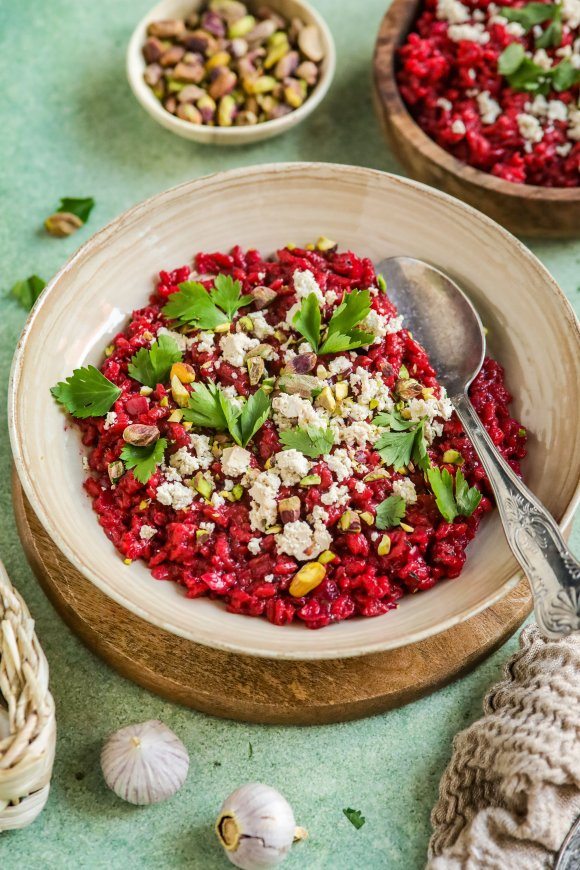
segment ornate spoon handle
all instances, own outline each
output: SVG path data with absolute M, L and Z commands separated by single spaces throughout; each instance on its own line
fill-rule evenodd
M 536 619 L 541 631 L 553 640 L 580 629 L 580 564 L 566 546 L 555 520 L 521 481 L 499 454 L 465 393 L 452 399 L 455 409 L 484 467 L 494 492 L 507 540 L 516 558 L 526 574 L 533 592 Z

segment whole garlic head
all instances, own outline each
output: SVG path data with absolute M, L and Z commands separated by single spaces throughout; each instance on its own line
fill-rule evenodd
M 223 803 L 216 825 L 216 833 L 231 863 L 243 870 L 260 870 L 276 866 L 286 858 L 294 841 L 306 838 L 307 833 L 302 827 L 297 829 L 292 808 L 283 796 L 273 788 L 259 783 L 251 783 L 243 786 L 232 793 Z
M 125 727 L 112 734 L 104 744 L 101 754 L 101 767 L 107 785 L 121 798 L 133 804 L 142 805 L 160 802 L 170 797 L 181 788 L 187 776 L 189 760 L 186 748 L 176 735 L 159 720 L 151 720 L 146 722 Z

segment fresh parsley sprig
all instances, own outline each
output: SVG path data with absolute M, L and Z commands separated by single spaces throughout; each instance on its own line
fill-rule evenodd
M 458 515 L 471 516 L 480 503 L 482 496 L 481 492 L 475 487 L 469 487 L 461 471 L 456 472 L 455 479 L 448 470 L 432 467 L 426 471 L 429 483 L 434 494 L 439 511 L 447 522 L 451 523 Z
M 66 197 L 61 199 L 60 204 L 57 210 L 59 212 L 71 213 L 75 215 L 81 220 L 83 224 L 86 223 L 95 204 L 95 200 L 91 197 L 83 198 L 78 198 Z
M 284 431 L 280 433 L 280 439 L 286 449 L 294 449 L 311 458 L 316 458 L 329 453 L 335 441 L 335 437 L 331 428 L 309 427 L 304 428 L 296 427 L 296 428 Z
M 158 465 L 162 462 L 167 445 L 167 440 L 161 437 L 158 441 L 151 445 L 145 447 L 141 447 L 127 444 L 123 447 L 121 454 L 121 460 L 124 462 L 127 469 L 133 469 L 134 477 L 141 483 L 146 484 L 155 472 Z
M 238 445 L 245 447 L 256 433 L 263 425 L 270 414 L 271 404 L 268 396 L 261 388 L 252 394 L 241 409 L 213 382 L 193 383 L 188 405 L 183 411 L 184 419 L 200 427 L 229 432 Z
M 168 335 L 162 334 L 152 343 L 150 348 L 140 348 L 130 361 L 128 368 L 129 375 L 141 383 L 151 388 L 155 388 L 158 383 L 162 383 L 168 379 L 172 365 L 182 360 L 182 353 L 174 340 Z
M 55 399 L 67 409 L 72 416 L 83 419 L 95 416 L 104 416 L 123 392 L 92 365 L 75 369 L 70 377 L 51 388 L 51 392 Z
M 548 4 L 537 2 L 531 2 L 520 8 L 508 7 L 500 7 L 499 14 L 511 22 L 516 22 L 521 25 L 526 33 L 536 25 L 552 19 L 561 12 L 561 6 L 554 4 Z
M 163 310 L 165 316 L 181 325 L 192 325 L 199 329 L 211 330 L 231 321 L 238 310 L 242 307 L 248 305 L 253 301 L 253 297 L 249 295 L 242 295 L 242 286 L 240 282 L 226 275 L 218 275 L 214 281 L 214 287 L 208 291 L 201 283 L 194 281 L 181 283 L 177 292 L 171 295 Z
M 411 423 L 411 428 L 402 429 L 398 431 L 394 428 L 382 434 L 374 445 L 386 465 L 392 466 L 396 469 L 406 466 L 412 459 L 423 471 L 429 467 L 430 461 L 427 452 L 427 444 L 425 436 L 425 420 L 415 423 Z M 390 415 L 380 415 L 373 422 L 380 418 Z M 394 417 L 395 425 L 401 425 Z
M 375 524 L 378 529 L 382 530 L 394 527 L 400 525 L 402 519 L 404 518 L 406 510 L 406 502 L 401 496 L 393 494 L 384 499 L 377 507 L 376 512 Z
M 27 310 L 31 310 L 34 304 L 46 286 L 46 282 L 37 275 L 32 275 L 27 278 L 16 282 L 9 291 L 10 295 L 19 302 L 21 306 Z
M 324 337 L 321 336 L 321 315 L 319 303 L 316 295 L 312 293 L 302 300 L 300 308 L 293 317 L 293 326 L 310 344 L 318 355 L 342 352 L 371 344 L 374 340 L 374 334 L 355 329 L 369 314 L 371 306 L 369 290 L 354 290 L 345 294 L 341 303 L 334 311 L 326 328 Z
M 546 70 L 535 63 L 531 58 L 526 55 L 524 46 L 518 42 L 511 42 L 498 58 L 498 72 L 505 77 L 509 84 L 514 90 L 545 95 L 552 89 L 559 92 L 567 90 L 576 84 L 580 83 L 580 70 L 576 70 L 568 58 L 564 58 L 560 63 Z

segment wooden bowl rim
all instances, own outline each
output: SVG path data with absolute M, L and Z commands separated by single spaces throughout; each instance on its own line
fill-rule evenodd
M 413 128 L 412 146 L 427 159 L 438 165 L 442 169 L 476 186 L 517 199 L 527 200 L 532 199 L 546 202 L 547 204 L 580 202 L 580 188 L 554 188 L 510 182 L 466 164 L 444 149 L 428 136 L 410 114 L 398 88 L 395 76 L 396 50 L 410 31 L 407 22 L 413 23 L 416 18 L 416 11 L 422 0 L 394 0 L 382 18 L 375 46 L 373 66 L 377 96 L 384 111 L 388 113 L 390 122 L 405 139 L 410 140 L 409 128 Z M 413 15 L 405 14 L 410 6 L 413 10 Z

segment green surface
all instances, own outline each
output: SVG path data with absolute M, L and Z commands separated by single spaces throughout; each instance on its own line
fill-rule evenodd
M 310 828 L 310 839 L 296 848 L 285 866 L 347 870 L 390 868 L 413 870 L 424 865 L 429 829 L 429 814 L 455 733 L 479 715 L 482 696 L 515 645 L 515 639 L 468 677 L 433 696 L 398 711 L 363 722 L 319 728 L 268 728 L 218 721 L 166 703 L 121 679 L 83 648 L 50 608 L 25 562 L 13 523 L 9 490 L 10 457 L 4 408 L 10 359 L 26 315 L 15 303 L 2 297 L 0 357 L 1 410 L 0 467 L 4 483 L 0 495 L 0 553 L 16 585 L 27 599 L 50 663 L 59 735 L 51 796 L 46 810 L 32 828 L 0 837 L 0 866 L 5 870 L 36 868 L 227 868 L 211 827 L 222 798 L 244 781 L 261 780 L 281 789 L 294 806 L 298 822 Z M 315 2 L 330 23 L 337 42 L 338 72 L 329 96 L 315 116 L 285 137 L 242 149 L 208 148 L 181 140 L 157 126 L 134 101 L 124 77 L 124 49 L 131 31 L 151 0 L 49 0 L 0 0 L 0 57 L 4 67 L 0 149 L 2 212 L 0 231 L 3 288 L 34 272 L 47 279 L 92 232 L 135 202 L 189 178 L 238 165 L 283 160 L 325 160 L 399 171 L 384 145 L 370 105 L 370 66 L 373 44 L 385 0 Z M 103 785 L 98 760 L 102 739 L 119 725 L 158 716 L 178 733 L 191 753 L 190 775 L 182 792 L 164 805 L 142 809 L 123 804 Z M 56 207 L 61 196 L 95 196 L 97 203 L 88 225 L 67 241 L 49 238 L 42 230 L 42 219 Z M 578 301 L 580 243 L 545 242 L 531 246 L 571 298 Z M 341 813 L 346 806 L 361 809 L 367 822 L 358 832 Z

